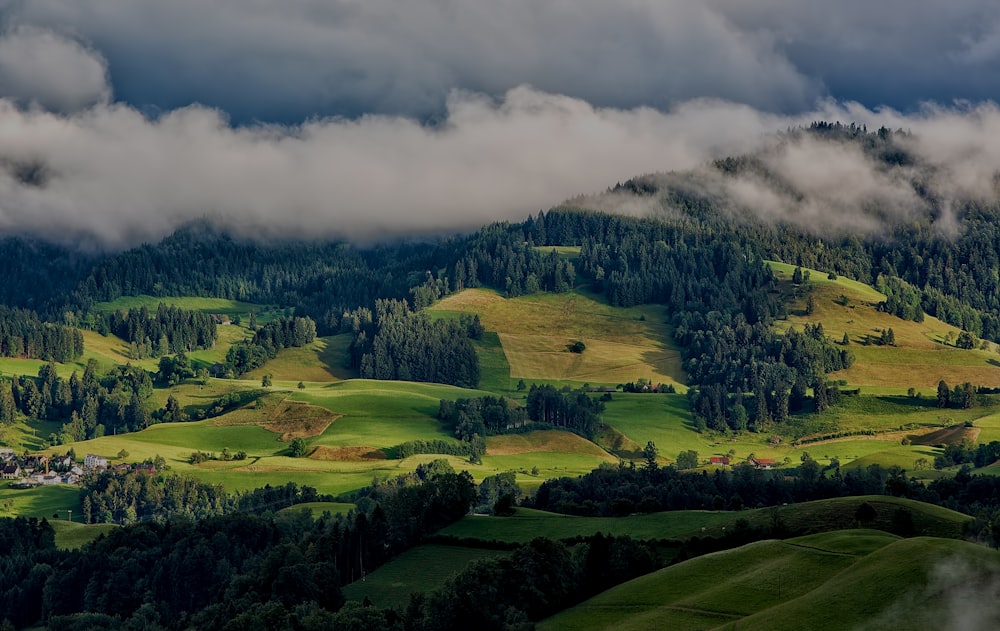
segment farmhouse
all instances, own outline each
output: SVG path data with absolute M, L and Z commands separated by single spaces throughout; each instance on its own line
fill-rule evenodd
M 714 465 L 725 466 L 730 466 L 730 459 L 725 456 L 710 456 L 710 464 Z
M 748 462 L 757 469 L 768 470 L 774 468 L 776 465 L 776 461 L 773 459 L 761 458 L 749 458 Z
M 21 469 L 19 465 L 15 463 L 9 463 L 0 467 L 0 479 L 13 480 L 21 477 Z

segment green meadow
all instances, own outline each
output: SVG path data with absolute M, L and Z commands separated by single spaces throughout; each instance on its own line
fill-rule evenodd
M 550 380 L 613 385 L 645 378 L 655 383 L 670 383 L 683 388 L 685 382 L 678 351 L 672 344 L 662 307 L 646 306 L 625 309 L 612 307 L 597 296 L 581 291 L 558 294 L 536 294 L 508 299 L 491 290 L 469 289 L 448 296 L 428 310 L 444 318 L 459 313 L 477 313 L 487 331 L 497 333 L 513 379 Z M 583 341 L 587 347 L 583 353 L 570 353 L 567 348 L 576 341 Z M 492 369 L 499 370 L 500 362 L 494 362 Z

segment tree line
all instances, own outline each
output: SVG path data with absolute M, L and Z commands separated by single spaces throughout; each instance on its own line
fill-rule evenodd
M 362 378 L 386 380 L 403 380 L 442 383 L 471 388 L 478 386 L 480 375 L 479 360 L 471 340 L 481 338 L 484 331 L 478 317 L 466 316 L 457 320 L 431 319 L 426 313 L 411 311 L 407 300 L 377 300 L 374 312 L 363 308 L 345 314 L 342 325 L 354 335 L 350 348 L 351 365 L 358 369 Z

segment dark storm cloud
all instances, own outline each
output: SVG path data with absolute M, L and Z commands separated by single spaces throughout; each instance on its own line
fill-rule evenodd
M 8 24 L 30 24 L 70 34 L 97 47 L 109 59 L 116 97 L 135 105 L 170 109 L 196 102 L 221 108 L 240 121 L 267 120 L 298 121 L 312 115 L 354 115 L 370 111 L 425 116 L 439 114 L 450 89 L 466 89 L 497 95 L 524 83 L 545 91 L 581 98 L 597 106 L 631 107 L 642 105 L 664 108 L 674 102 L 701 97 L 724 98 L 771 110 L 790 110 L 809 106 L 822 92 L 821 79 L 806 77 L 775 49 L 770 36 L 732 26 L 723 12 L 689 0 L 641 1 L 574 0 L 481 2 L 472 0 L 214 0 L 5 0 Z
M 466 89 L 497 95 L 527 83 L 541 90 L 581 98 L 597 106 L 663 108 L 691 98 L 721 98 L 772 111 L 803 111 L 824 96 L 910 110 L 921 100 L 986 99 L 1000 97 L 1000 13 L 990 0 L 905 0 L 822 2 L 811 0 L 660 0 L 553 0 L 547 3 L 530 0 L 363 0 L 0 0 L 7 26 L 27 25 L 55 30 L 96 47 L 109 60 L 116 97 L 148 111 L 167 110 L 197 102 L 224 109 L 238 121 L 266 120 L 296 122 L 313 115 L 356 115 L 370 111 L 427 117 L 441 114 L 449 90 Z

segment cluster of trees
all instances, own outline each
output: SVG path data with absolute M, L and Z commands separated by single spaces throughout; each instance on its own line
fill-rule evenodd
M 533 385 L 529 389 L 525 405 L 528 417 L 533 421 L 549 426 L 575 432 L 587 438 L 593 438 L 601 423 L 600 415 L 604 410 L 604 402 L 589 396 L 584 389 L 574 391 L 558 390 L 550 385 Z
M 975 407 L 977 400 L 977 390 L 971 383 L 967 382 L 955 386 L 952 390 L 944 380 L 940 380 L 937 387 L 936 402 L 937 407 L 942 408 L 948 408 L 969 409 Z
M 512 224 L 501 222 L 487 226 L 458 243 L 453 244 L 453 254 L 447 264 L 455 291 L 470 287 L 487 286 L 495 288 L 512 297 L 542 291 L 561 293 L 570 290 L 575 283 L 576 271 L 571 261 L 561 259 L 554 249 L 544 253 L 533 246 L 548 244 L 562 244 L 562 239 L 551 240 L 545 235 L 544 222 L 539 231 L 534 225 L 533 220 L 529 220 L 530 224 Z
M 1000 460 L 1000 442 L 992 441 L 987 444 L 977 444 L 968 438 L 956 443 L 947 444 L 942 453 L 934 457 L 934 466 L 939 469 L 964 464 L 971 464 L 977 468 L 985 467 L 993 464 Z
M 316 335 L 316 324 L 310 317 L 288 317 L 282 316 L 271 321 L 259 328 L 251 340 L 233 344 L 227 353 L 225 362 L 227 373 L 233 376 L 238 376 L 264 365 L 269 359 L 273 359 L 281 349 L 291 347 L 301 347 L 312 342 Z
M 103 314 L 96 314 L 94 325 L 99 331 L 107 330 L 129 343 L 133 358 L 161 357 L 171 353 L 181 353 L 214 347 L 217 331 L 215 319 L 211 315 L 160 303 L 154 313 L 146 307 L 112 312 L 105 320 Z
M 471 435 L 468 440 L 463 440 L 458 443 L 446 440 L 439 439 L 419 440 L 407 441 L 394 447 L 390 451 L 393 456 L 398 459 L 404 459 L 417 454 L 439 454 L 460 456 L 474 459 L 475 441 Z M 485 454 L 485 447 L 483 447 L 480 456 Z
M 37 313 L 26 309 L 10 308 L 0 304 L 0 356 L 8 357 L 41 359 L 62 362 L 71 361 L 81 356 L 84 350 L 83 334 L 77 329 L 59 324 L 41 321 Z
M 468 316 L 457 320 L 433 320 L 424 313 L 411 311 L 406 300 L 377 300 L 374 313 L 367 309 L 359 309 L 344 315 L 343 323 L 355 334 L 350 349 L 352 365 L 359 369 L 361 377 L 385 380 L 400 380 L 442 383 L 471 388 L 478 386 L 480 376 L 479 361 L 471 340 L 482 338 L 483 328 L 477 317 Z
M 485 436 L 522 431 L 529 428 L 529 420 L 527 411 L 501 396 L 487 396 L 474 398 L 460 399 L 455 401 L 441 400 L 439 406 L 438 417 L 453 434 L 462 441 L 470 441 L 476 436 Z
M 84 369 L 82 377 L 75 371 L 66 379 L 58 376 L 56 368 L 51 362 L 40 367 L 37 379 L 25 376 L 0 381 L 0 414 L 4 420 L 12 420 L 11 409 L 31 418 L 63 422 L 60 432 L 52 437 L 58 443 L 90 439 L 108 434 L 134 431 L 145 428 L 156 420 L 147 403 L 152 394 L 152 379 L 145 370 L 131 365 L 117 366 L 103 376 L 97 375 L 97 363 L 92 358 Z
M 560 428 L 575 432 L 590 438 L 595 434 L 601 424 L 600 415 L 604 409 L 604 403 L 588 395 L 584 389 L 573 391 L 566 389 L 561 391 L 550 385 L 533 385 L 529 389 L 524 407 L 519 407 L 506 398 L 489 396 L 455 400 L 440 400 L 438 417 L 460 440 L 468 442 L 483 436 L 520 432 L 532 429 Z

